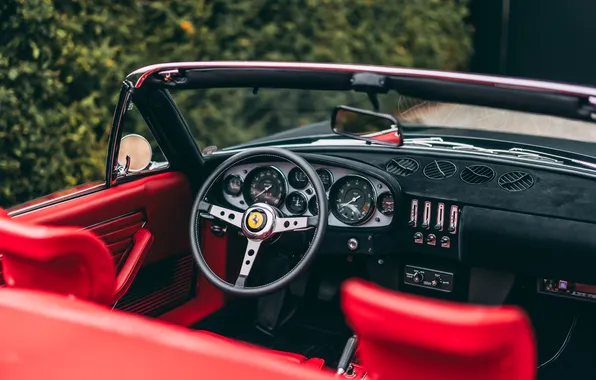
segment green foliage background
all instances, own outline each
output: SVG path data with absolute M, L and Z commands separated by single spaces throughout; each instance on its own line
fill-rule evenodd
M 135 68 L 156 62 L 202 60 L 275 60 L 358 63 L 458 70 L 465 69 L 469 52 L 471 31 L 464 21 L 468 11 L 466 0 L 185 0 L 178 1 L 90 0 L 55 1 L 49 0 L 3 0 L 0 4 L 0 206 L 7 207 L 49 193 L 103 177 L 107 136 L 121 80 Z M 261 132 L 249 124 L 240 129 L 238 121 L 250 119 L 247 104 L 242 104 L 226 113 L 216 104 L 217 96 L 194 95 L 190 97 L 177 96 L 182 108 L 193 108 L 192 122 L 197 136 L 207 144 L 225 145 L 239 139 L 246 140 Z M 276 132 L 273 120 L 284 121 L 279 115 L 265 126 L 268 133 Z

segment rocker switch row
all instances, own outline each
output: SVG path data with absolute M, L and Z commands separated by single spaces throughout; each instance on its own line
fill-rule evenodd
M 410 218 L 408 224 L 410 227 L 417 228 L 419 227 L 429 232 L 415 232 L 413 237 L 416 244 L 424 244 L 432 246 L 439 246 L 443 248 L 451 248 L 451 238 L 448 236 L 439 236 L 446 232 L 450 235 L 455 235 L 458 230 L 459 208 L 457 205 L 451 205 L 448 209 L 444 202 L 436 202 L 435 224 L 431 227 L 433 211 L 433 202 L 429 201 L 425 201 L 422 207 L 422 217 L 420 225 L 418 217 L 419 213 L 419 206 L 421 202 L 417 199 L 412 199 L 410 209 Z
M 441 202 L 437 203 L 436 216 L 436 222 L 433 228 L 439 232 L 443 232 L 445 225 L 445 204 Z M 424 204 L 422 222 L 420 227 L 427 230 L 431 229 L 432 201 L 425 201 Z M 449 224 L 448 229 L 451 234 L 455 234 L 457 231 L 457 226 L 459 210 L 458 206 L 452 204 L 449 214 Z M 418 199 L 412 199 L 410 210 L 410 218 L 408 223 L 409 227 L 418 228 L 418 215 L 419 203 Z

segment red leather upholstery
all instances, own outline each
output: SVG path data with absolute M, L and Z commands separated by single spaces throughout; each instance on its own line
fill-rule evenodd
M 261 350 L 247 345 L 227 344 L 219 339 L 211 339 L 207 335 L 193 332 L 187 329 L 138 316 L 115 311 L 88 302 L 32 291 L 0 288 L 0 335 L 2 339 L 0 346 L 0 372 L 3 378 L 15 380 L 28 379 L 79 379 L 94 380 L 139 379 L 148 380 L 168 378 L 177 380 L 205 378 L 220 379 L 279 379 L 290 380 L 305 379 L 318 380 L 333 379 L 333 373 L 313 369 L 309 366 L 299 366 L 266 354 Z
M 525 380 L 534 379 L 536 374 L 536 352 L 531 324 L 523 311 L 514 307 L 489 307 L 445 302 L 389 291 L 359 280 L 352 280 L 345 283 L 342 290 L 342 307 L 349 323 L 359 337 L 359 358 L 371 377 L 376 379 L 459 380 L 475 379 L 490 380 Z
M 108 304 L 113 301 L 116 284 L 116 277 L 112 258 L 104 243 L 89 231 L 66 227 L 49 227 L 26 224 L 4 217 L 0 221 L 0 251 L 2 255 L 3 275 L 7 286 L 43 290 Z
M 140 228 L 133 237 L 134 245 L 120 273 L 116 277 L 112 257 L 104 242 L 90 231 L 66 227 L 45 227 L 20 222 L 4 217 L 0 217 L 0 252 L 2 252 L 3 275 L 8 286 L 29 289 L 36 289 L 66 295 L 71 295 L 77 298 L 107 304 L 111 304 L 121 297 L 128 289 L 151 245 L 153 238 L 147 229 Z M 308 359 L 302 355 L 258 348 L 253 348 L 268 357 L 320 369 L 325 362 L 321 359 Z M 248 345 L 208 332 L 192 332 L 198 336 L 201 335 L 215 344 L 231 347 L 244 347 Z
M 140 227 L 132 237 L 133 246 L 117 277 L 112 256 L 105 243 L 90 231 L 72 227 L 59 227 L 41 226 L 22 222 L 3 216 L 0 220 L 0 250 L 2 254 L 3 276 L 7 286 L 42 290 L 76 297 L 106 304 L 112 304 L 123 296 L 129 288 L 149 251 L 154 238 L 149 231 Z

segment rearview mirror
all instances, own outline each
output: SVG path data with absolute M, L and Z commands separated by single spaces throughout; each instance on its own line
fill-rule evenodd
M 145 169 L 150 165 L 152 157 L 152 149 L 150 143 L 143 136 L 136 134 L 131 134 L 121 138 L 120 147 L 118 155 L 118 164 L 123 168 L 125 173 L 131 172 L 132 173 L 139 172 Z
M 333 110 L 331 121 L 332 131 L 337 134 L 362 140 L 394 146 L 401 146 L 403 143 L 401 127 L 400 123 L 394 116 L 346 106 L 338 106 Z

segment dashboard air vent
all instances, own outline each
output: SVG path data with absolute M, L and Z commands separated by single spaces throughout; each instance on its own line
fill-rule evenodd
M 440 160 L 438 161 L 436 160 L 426 165 L 423 172 L 426 177 L 433 180 L 442 180 L 451 177 L 456 173 L 457 169 L 456 165 L 453 162 Z
M 513 171 L 504 174 L 498 178 L 498 185 L 503 189 L 507 191 L 514 192 L 522 191 L 532 187 L 534 183 L 534 179 L 529 173 L 520 171 Z
M 414 174 L 419 168 L 419 164 L 416 160 L 409 158 L 395 158 L 388 162 L 386 166 L 386 171 L 391 174 L 397 176 L 408 176 Z
M 487 166 L 483 165 L 472 165 L 467 167 L 461 172 L 460 177 L 463 182 L 470 184 L 481 184 L 489 182 L 495 177 L 495 171 L 491 168 Z

